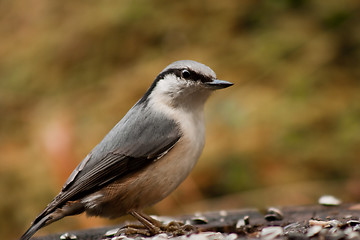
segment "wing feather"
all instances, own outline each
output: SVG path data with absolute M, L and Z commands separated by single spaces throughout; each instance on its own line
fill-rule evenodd
M 141 107 L 145 104 L 140 105 L 136 104 L 124 117 L 105 137 L 84 159 L 77 167 L 70 176 L 61 191 L 42 213 L 38 216 L 34 222 L 39 221 L 42 217 L 71 200 L 72 201 L 80 199 L 91 192 L 94 192 L 103 186 L 110 183 L 116 179 L 119 179 L 142 169 L 168 152 L 177 143 L 181 136 L 181 133 L 175 121 L 171 120 L 160 114 L 155 115 L 147 108 Z

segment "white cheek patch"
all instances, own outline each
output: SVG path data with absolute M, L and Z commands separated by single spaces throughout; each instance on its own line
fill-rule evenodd
M 173 95 L 178 93 L 186 86 L 186 82 L 182 80 L 175 76 L 175 74 L 170 74 L 163 79 L 158 82 L 156 87 L 155 90 L 157 93 L 155 94 L 164 94 Z
M 180 94 L 184 86 L 184 82 L 183 82 L 174 75 L 170 74 L 163 79 L 159 81 L 153 91 L 150 95 L 149 97 L 151 103 L 157 106 L 160 106 L 164 104 L 167 105 L 171 103 L 176 96 Z

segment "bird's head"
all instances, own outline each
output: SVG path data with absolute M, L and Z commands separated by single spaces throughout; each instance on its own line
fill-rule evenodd
M 234 84 L 232 83 L 217 79 L 215 72 L 207 66 L 198 62 L 190 60 L 180 60 L 172 63 L 165 68 L 156 78 L 143 99 L 144 100 L 148 98 L 153 101 L 159 101 L 167 103 L 175 107 L 180 107 L 203 106 L 206 100 L 213 91 L 219 89 L 226 88 Z

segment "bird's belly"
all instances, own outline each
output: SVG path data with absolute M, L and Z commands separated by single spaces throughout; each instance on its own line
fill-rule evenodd
M 156 203 L 170 194 L 188 175 L 197 161 L 202 151 L 204 145 L 204 141 L 191 142 L 180 139 L 178 143 L 164 156 L 137 173 L 131 176 L 124 178 L 118 180 L 83 200 L 86 207 L 86 212 L 90 215 L 98 215 L 112 218 L 126 214 L 130 209 L 141 209 L 145 207 Z M 91 201 L 86 202 L 87 199 Z

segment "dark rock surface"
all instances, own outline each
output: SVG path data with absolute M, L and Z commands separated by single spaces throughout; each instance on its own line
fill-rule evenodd
M 171 236 L 164 234 L 148 237 L 150 239 L 167 239 L 171 238 L 184 239 L 222 239 L 226 240 L 245 239 L 255 239 L 259 238 L 264 239 L 360 239 L 360 204 L 342 204 L 337 206 L 324 206 L 320 205 L 308 206 L 297 206 L 273 208 L 263 211 L 256 209 L 249 209 L 225 211 L 211 212 L 176 217 L 172 218 L 168 217 L 158 217 L 158 219 L 164 221 L 164 223 L 176 220 L 196 226 L 199 232 L 183 236 Z M 85 240 L 114 239 L 144 239 L 146 236 L 133 235 L 135 236 L 119 236 L 115 237 L 113 233 L 124 225 L 101 228 L 84 230 L 58 234 L 35 238 L 39 240 L 72 239 Z

